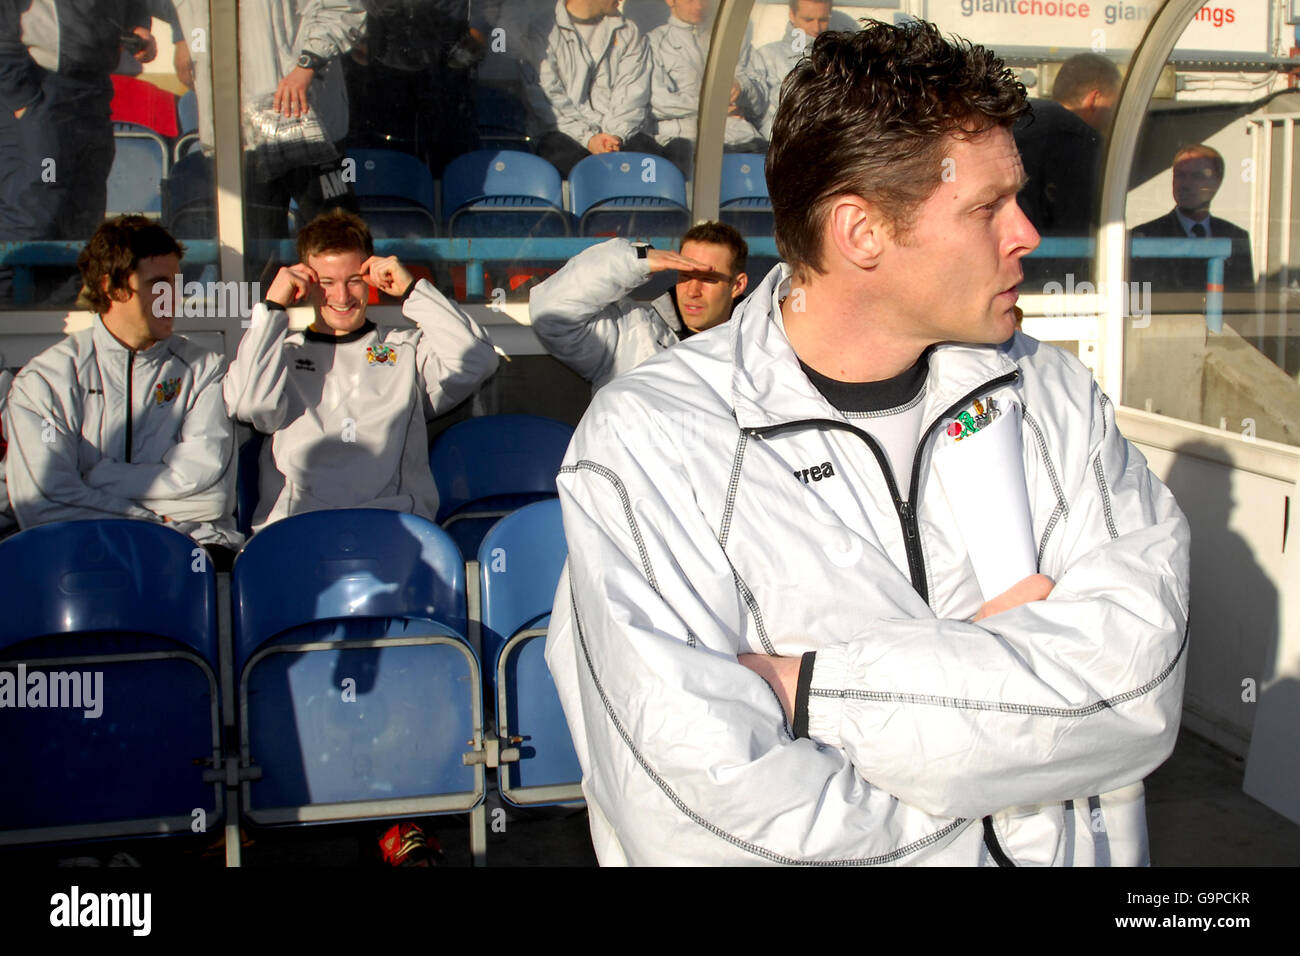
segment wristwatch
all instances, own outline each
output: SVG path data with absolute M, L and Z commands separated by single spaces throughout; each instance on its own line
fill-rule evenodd
M 296 65 L 301 68 L 310 69 L 318 73 L 327 62 L 326 58 L 305 50 L 301 52 Z
M 648 252 L 652 247 L 649 243 L 643 242 L 637 242 L 633 244 L 636 252 L 636 257 L 639 259 L 646 259 L 648 256 Z

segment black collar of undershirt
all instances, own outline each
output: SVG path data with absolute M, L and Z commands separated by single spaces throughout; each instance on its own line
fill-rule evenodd
M 588 18 L 580 18 L 569 11 L 569 16 L 574 25 L 595 25 L 605 18 L 606 14 L 600 13 Z
M 919 394 L 924 386 L 928 372 L 929 348 L 921 354 L 913 366 L 893 378 L 874 382 L 853 383 L 834 380 L 819 373 L 800 361 L 800 367 L 813 385 L 838 411 L 855 413 L 878 412 L 905 406 Z
M 356 341 L 374 331 L 376 327 L 372 321 L 366 320 L 360 328 L 340 336 L 315 331 L 310 328 L 304 330 L 305 340 L 324 344 L 343 345 Z

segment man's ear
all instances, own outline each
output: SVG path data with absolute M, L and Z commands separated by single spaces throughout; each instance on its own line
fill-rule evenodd
M 129 287 L 125 288 L 111 286 L 111 278 L 107 274 L 100 277 L 100 290 L 112 301 L 124 303 L 130 300 L 133 292 Z
M 880 209 L 874 204 L 856 194 L 843 194 L 830 199 L 823 242 L 823 248 L 862 269 L 874 268 L 891 240 L 892 232 Z
M 733 281 L 732 290 L 732 296 L 733 300 L 740 298 L 744 293 L 748 285 L 748 275 L 744 272 L 740 272 Z

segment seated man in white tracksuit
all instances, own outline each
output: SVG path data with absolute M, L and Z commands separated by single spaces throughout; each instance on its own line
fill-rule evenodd
M 658 151 L 648 129 L 651 64 L 648 44 L 634 23 L 618 14 L 619 0 L 557 0 L 553 14 L 531 19 L 519 67 L 530 112 L 531 131 L 537 139 L 536 152 L 554 165 L 564 177 L 585 156 L 618 151 Z
M 815 38 L 828 29 L 833 8 L 830 0 L 789 0 L 789 26 L 782 38 L 763 45 L 754 53 L 753 68 L 763 84 L 765 93 L 765 110 L 760 126 L 761 135 L 769 139 L 777 110 L 781 85 L 794 66 L 806 53 Z
M 673 344 L 727 320 L 749 281 L 745 271 L 748 246 L 737 230 L 723 223 L 705 222 L 692 227 L 682 238 L 679 254 L 616 238 L 588 248 L 530 291 L 530 317 L 535 334 L 549 353 L 598 388 Z M 674 288 L 647 305 L 626 298 L 654 273 L 676 269 L 680 276 Z
M 20 529 L 72 519 L 126 517 L 167 523 L 207 547 L 219 571 L 227 568 L 243 538 L 234 528 L 234 437 L 221 396 L 225 357 L 173 334 L 172 284 L 180 271 L 181 246 L 161 227 L 143 216 L 123 216 L 102 223 L 78 259 L 84 296 L 98 314 L 89 328 L 73 334 L 32 359 L 13 380 L 4 411 L 4 434 L 9 442 L 4 463 L 10 501 Z
M 254 530 L 292 514 L 327 509 L 366 507 L 405 511 L 433 520 L 437 509 L 437 494 L 429 468 L 426 423 L 471 396 L 496 369 L 499 359 L 485 331 L 426 280 L 416 281 L 396 258 L 374 257 L 371 233 L 359 216 L 333 209 L 309 223 L 298 235 L 299 264 L 280 269 L 263 302 L 256 306 L 225 381 L 225 403 L 230 415 L 271 436 L 263 445 L 260 462 L 259 502 L 252 522 Z M 402 299 L 402 311 L 417 327 L 381 333 L 365 316 L 370 287 Z M 306 302 L 315 309 L 315 321 L 303 331 L 291 332 L 286 307 Z
M 785 261 L 754 290 L 728 323 L 658 355 L 600 390 L 576 432 L 558 481 L 570 558 L 550 620 L 547 656 L 581 763 L 595 849 L 602 864 L 1142 864 L 1148 858 L 1142 780 L 1172 752 L 1181 715 L 1188 605 L 1188 525 L 1172 496 L 1118 430 L 1111 404 L 1076 357 L 1017 332 L 1015 310 L 1022 260 L 1039 238 L 1015 202 L 1024 177 L 1010 128 L 1027 106 L 1023 89 L 991 53 L 948 43 L 931 23 L 912 22 L 823 35 L 787 85 L 767 159 L 778 246 Z M 1024 539 L 1037 571 L 986 597 L 960 532 L 970 525 L 940 484 L 934 461 L 958 439 L 975 442 L 995 410 L 1009 417 L 1023 452 L 993 463 L 1025 485 Z M 993 502 L 1006 496 L 979 470 L 962 473 Z
M 647 34 L 653 65 L 650 108 L 655 122 L 655 138 L 667 157 L 679 167 L 687 177 L 691 178 L 696 137 L 701 86 L 710 43 L 712 13 L 710 0 L 665 0 L 671 12 L 668 21 Z M 761 152 L 766 144 L 753 122 L 763 117 L 766 97 L 765 82 L 751 65 L 751 46 L 747 35 L 740 51 L 725 127 L 724 144 L 729 151 Z

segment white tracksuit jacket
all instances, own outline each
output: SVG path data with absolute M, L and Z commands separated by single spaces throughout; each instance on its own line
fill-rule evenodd
M 616 14 L 603 17 L 593 36 L 594 56 L 575 29 L 562 0 L 557 0 L 553 18 L 531 21 L 526 46 L 528 53 L 521 61 L 524 89 L 530 109 L 532 132 L 539 135 L 556 129 L 585 147 L 592 136 L 601 131 L 626 140 L 649 125 L 651 62 L 648 45 L 634 23 Z
M 586 249 L 530 291 L 530 317 L 535 334 L 549 353 L 592 384 L 594 390 L 679 341 L 685 330 L 670 291 L 646 305 L 625 298 L 651 278 L 647 260 L 637 258 L 635 245 L 624 239 L 613 239 Z
M 917 456 L 916 487 L 901 510 L 870 446 L 803 376 L 779 320 L 779 297 L 789 288 L 784 265 L 774 270 L 727 324 L 673 348 L 599 392 L 578 429 L 558 480 L 571 563 L 557 593 L 546 652 L 582 765 L 595 848 L 602 863 L 991 864 L 1001 852 L 1019 865 L 1126 865 L 1147 862 L 1142 780 L 1170 754 L 1178 731 L 1185 671 L 1189 532 L 1180 508 L 1116 427 L 1111 405 L 1076 358 L 1020 334 L 1001 347 L 943 346 L 932 352 L 923 403 L 926 432 Z M 935 439 L 955 411 L 988 394 L 1022 404 L 1025 470 L 1041 570 L 1057 583 L 1050 598 L 971 624 L 983 599 L 930 462 Z M 735 659 L 744 651 L 794 656 L 816 651 L 808 708 L 810 739 L 794 739 L 773 690 Z
M 5 433 L 9 442 L 5 465 L 9 496 L 20 528 L 73 519 L 127 516 L 160 522 L 165 515 L 175 527 L 201 543 L 238 548 L 244 537 L 233 528 L 235 466 L 233 430 L 221 399 L 225 358 L 176 334 L 138 353 L 121 344 L 96 317 L 91 328 L 72 334 L 31 360 L 13 380 L 4 414 Z
M 362 0 L 240 0 L 240 81 L 245 104 L 274 92 L 282 79 L 296 68 L 300 54 L 308 51 L 329 61 L 348 52 L 363 36 L 365 10 Z M 328 138 L 333 142 L 343 139 L 348 130 L 348 102 L 342 67 L 338 62 L 331 62 L 314 77 L 309 95 Z
M 691 25 L 671 15 L 667 22 L 648 33 L 653 66 L 651 85 L 651 112 L 655 121 L 655 139 L 661 146 L 676 138 L 696 141 L 700 91 L 710 42 L 711 24 Z M 764 114 L 766 95 L 764 81 L 750 68 L 751 48 L 747 34 L 739 56 L 735 78 L 740 88 L 739 107 L 744 116 L 758 118 Z M 744 117 L 727 116 L 724 142 L 730 146 L 746 144 L 761 138 L 756 126 Z
M 392 330 L 383 335 L 369 320 L 355 332 L 339 337 L 305 330 L 289 333 L 287 311 L 258 303 L 225 380 L 225 403 L 230 415 L 273 437 L 264 443 L 259 464 L 259 502 L 253 518 L 254 531 L 286 516 L 316 510 L 365 507 L 405 511 L 433 521 L 439 500 L 429 468 L 426 420 L 444 413 L 471 395 L 497 369 L 498 357 L 484 329 L 422 278 L 409 290 L 402 313 L 417 324 L 417 329 Z
M 754 68 L 765 88 L 765 110 L 759 130 L 764 138 L 770 139 L 772 127 L 779 104 L 779 97 L 782 84 L 786 76 L 811 47 L 813 40 L 800 30 L 787 24 L 786 34 L 782 39 L 763 45 L 754 54 Z

